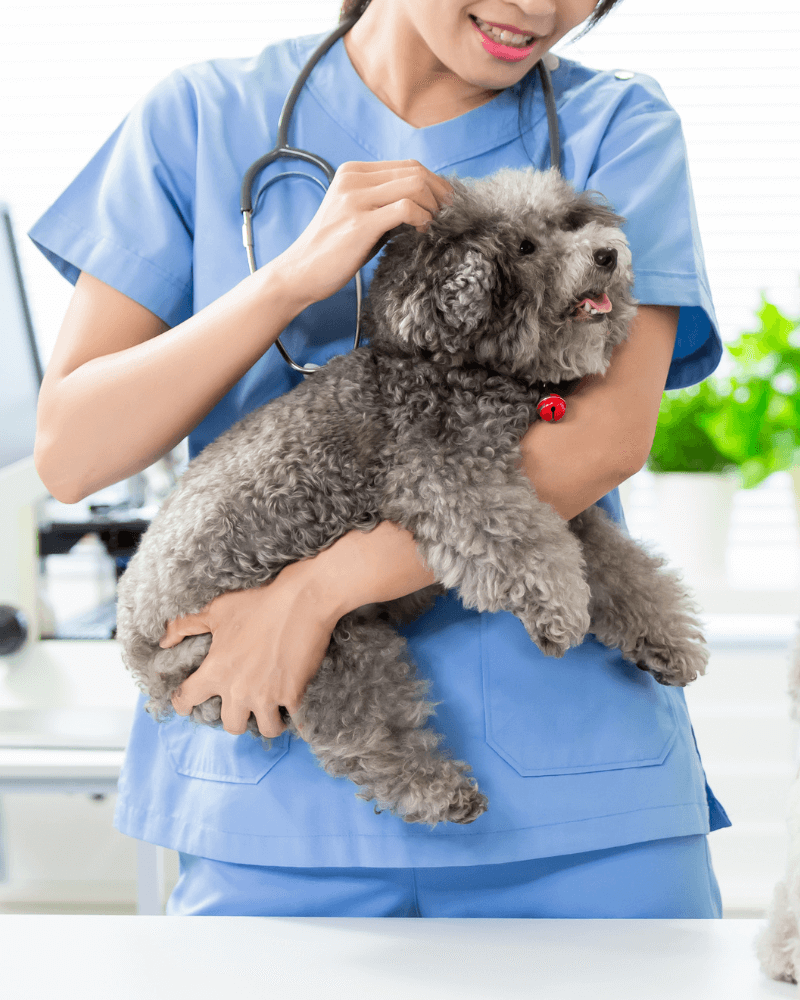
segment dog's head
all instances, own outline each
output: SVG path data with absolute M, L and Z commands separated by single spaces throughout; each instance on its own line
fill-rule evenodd
M 388 243 L 374 273 L 369 290 L 369 325 L 372 346 L 400 348 L 405 354 L 419 354 L 450 365 L 474 363 L 533 381 L 555 382 L 606 371 L 613 347 L 625 339 L 637 304 L 630 294 L 633 279 L 629 246 L 619 226 L 624 222 L 596 191 L 577 193 L 556 170 L 542 172 L 531 168 L 520 170 L 504 168 L 487 178 L 464 183 L 454 176 L 447 177 L 454 190 L 454 202 L 437 213 L 425 234 L 407 226 Z

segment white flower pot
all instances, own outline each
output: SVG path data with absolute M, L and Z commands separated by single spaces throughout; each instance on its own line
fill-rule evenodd
M 681 571 L 685 581 L 696 588 L 723 587 L 727 585 L 726 550 L 734 497 L 739 487 L 738 477 L 711 473 L 678 472 L 653 474 L 657 506 L 656 545 L 669 560 L 670 567 Z

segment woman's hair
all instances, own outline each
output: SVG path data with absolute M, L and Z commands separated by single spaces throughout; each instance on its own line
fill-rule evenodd
M 596 25 L 602 18 L 606 16 L 620 0 L 600 0 L 589 19 L 586 27 L 574 40 L 582 37 Z M 340 11 L 339 23 L 342 23 L 345 19 L 354 14 L 361 15 L 369 4 L 370 0 L 343 0 Z
M 576 41 L 581 38 L 600 22 L 620 0 L 599 0 L 585 27 L 572 41 Z M 522 108 L 526 95 L 532 93 L 538 73 L 534 67 L 523 77 L 519 100 L 519 114 L 520 136 L 524 145 L 524 139 L 522 131 Z M 362 16 L 371 0 L 342 0 L 339 20 L 340 24 L 353 15 Z

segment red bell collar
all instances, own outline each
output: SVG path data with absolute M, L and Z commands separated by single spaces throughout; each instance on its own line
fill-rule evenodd
M 565 397 L 577 386 L 581 379 L 574 379 L 555 383 L 537 382 L 535 388 L 539 399 L 536 405 L 536 411 L 539 418 L 550 422 L 555 422 L 563 418 L 566 411 L 566 402 Z

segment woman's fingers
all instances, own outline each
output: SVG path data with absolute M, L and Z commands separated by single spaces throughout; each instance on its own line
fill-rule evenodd
M 424 233 L 439 210 L 452 198 L 452 185 L 415 160 L 370 162 L 348 161 L 339 166 L 316 214 L 301 235 L 280 257 L 298 298 L 309 303 L 327 298 L 343 287 L 383 245 L 386 234 L 404 224 Z
M 207 622 L 201 617 L 202 612 L 192 615 L 180 616 L 168 623 L 164 636 L 158 643 L 163 648 L 169 648 L 181 641 L 184 636 L 210 633 L 212 630 Z
M 246 732 L 251 710 L 241 702 L 234 702 L 229 699 L 227 700 L 223 697 L 220 715 L 225 731 L 232 735 L 241 735 Z
M 416 167 L 370 174 L 371 185 L 358 190 L 358 206 L 363 211 L 374 211 L 392 206 L 400 220 L 419 229 L 427 226 L 445 204 L 452 204 L 452 189 L 448 182 L 420 165 Z
M 434 216 L 446 202 L 438 197 L 438 193 L 427 183 L 421 178 L 417 178 L 410 185 L 408 179 L 402 178 L 389 179 L 362 193 L 364 208 L 375 209 L 405 198 L 412 200 L 422 208 Z
M 292 718 L 299 715 L 306 688 L 321 666 L 338 616 L 322 601 L 311 610 L 308 605 L 308 575 L 311 570 L 302 562 L 287 567 L 268 585 L 220 594 L 199 614 L 182 616 L 167 624 L 167 634 L 161 642 L 163 648 L 184 636 L 212 632 L 213 640 L 205 659 L 172 694 L 171 703 L 177 714 L 188 717 L 194 708 L 217 696 L 221 701 L 220 717 L 224 730 L 232 735 L 243 735 L 247 730 L 251 714 L 255 716 L 258 731 L 266 738 L 278 737 L 288 728 L 279 708 L 283 705 Z
M 413 159 L 401 161 L 376 161 L 372 162 L 350 161 L 341 165 L 339 169 L 345 173 L 364 174 L 370 174 L 369 181 L 378 185 L 382 185 L 391 180 L 417 175 L 432 189 L 440 204 L 451 203 L 453 190 L 452 186 L 447 179 L 432 172 L 418 161 Z
M 264 708 L 259 711 L 255 711 L 258 728 L 261 735 L 267 738 L 277 738 L 285 731 L 286 725 L 283 720 L 280 713 L 279 706 L 274 706 L 271 708 Z
M 191 695 L 184 690 L 184 686 L 190 681 L 186 681 L 172 693 L 171 700 L 173 707 L 178 715 L 185 716 L 190 715 L 194 705 Z
M 249 706 L 240 693 L 231 693 L 233 677 L 229 670 L 227 678 L 215 678 L 215 661 L 211 660 L 209 654 L 197 670 L 186 679 L 172 694 L 171 701 L 176 713 L 181 716 L 189 716 L 195 706 L 201 705 L 212 697 L 219 696 L 222 700 L 220 716 L 224 730 L 232 735 L 243 735 L 247 730 L 251 710 L 256 716 L 258 727 L 262 735 L 271 738 L 280 736 L 286 727 L 282 719 L 277 705 L 259 712 Z
M 222 693 L 217 689 L 221 685 L 208 678 L 207 668 L 209 661 L 207 657 L 196 671 L 183 681 L 181 685 L 172 693 L 171 700 L 177 714 L 187 716 L 191 714 L 193 707 L 200 705 L 210 698 Z
M 302 732 L 303 726 L 296 721 L 300 711 L 299 704 L 286 704 L 285 707 L 301 738 L 302 738 Z

